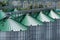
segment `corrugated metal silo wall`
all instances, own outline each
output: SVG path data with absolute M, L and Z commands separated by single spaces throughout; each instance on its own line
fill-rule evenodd
M 14 32 L 13 31 L 9 32 L 0 32 L 0 40 L 60 40 L 60 30 L 59 32 L 60 28 L 60 20 L 55 20 L 57 21 L 48 23 L 44 22 L 46 24 L 39 26 L 40 25 L 34 26 L 30 26 L 28 30 L 26 31 Z

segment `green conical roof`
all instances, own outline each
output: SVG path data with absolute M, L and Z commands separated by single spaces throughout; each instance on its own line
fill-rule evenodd
M 0 20 L 6 17 L 5 13 L 1 10 L 0 11 Z
M 51 10 L 49 14 L 50 17 L 54 19 L 60 19 L 59 15 L 52 10 Z
M 42 10 L 39 15 L 38 14 L 37 19 L 43 22 L 49 22 L 54 20 L 52 19 L 46 15 L 42 13 Z
M 60 9 L 56 9 L 57 12 L 60 12 Z
M 18 11 L 15 7 L 14 12 Z
M 39 25 L 43 24 L 32 17 L 28 15 L 30 14 L 27 14 L 24 19 L 23 19 L 21 23 L 27 26 L 33 25 L 31 26 Z
M 7 19 L 4 23 L 4 25 L 2 26 L 0 26 L 0 30 L 3 31 L 9 31 L 13 30 L 14 31 L 18 31 L 23 30 L 21 31 L 26 30 L 27 30 L 27 27 L 23 26 L 22 24 L 18 23 L 15 21 L 11 19 Z
M 7 22 L 1 21 L 0 22 L 0 31 L 11 31 L 11 30 Z M 5 24 L 4 25 L 4 23 L 5 23 Z

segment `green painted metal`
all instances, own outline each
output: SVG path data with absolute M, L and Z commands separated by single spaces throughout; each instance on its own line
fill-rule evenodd
M 52 21 L 53 23 L 54 20 L 46 15 L 47 14 L 43 14 L 42 10 L 37 17 L 37 19 L 43 22 L 48 22 Z
M 36 18 L 39 13 L 40 12 L 35 12 L 30 14 L 31 16 Z
M 19 22 L 19 23 L 23 20 L 24 16 L 22 15 L 23 16 L 15 17 L 14 20 L 18 22 Z
M 6 23 L 4 21 L 0 21 L 0 31 L 11 31 L 11 30 L 7 22 Z M 4 23 L 5 23 L 5 24 Z
M 17 18 L 23 15 L 18 13 L 14 13 L 9 17 L 14 18 L 16 18 L 17 16 Z M 16 9 L 13 11 L 16 12 Z M 18 11 L 18 10 L 17 9 L 17 11 Z
M 2 26 L 0 23 L 0 30 L 3 31 L 9 31 L 13 30 L 14 31 L 18 31 L 23 30 L 21 31 L 27 30 L 27 27 L 19 23 L 18 23 L 15 21 L 11 19 L 9 19 L 5 20 L 5 21 Z
M 47 15 L 50 13 L 50 10 L 44 10 L 43 13 Z
M 24 15 L 18 14 L 12 14 L 11 17 L 12 19 L 20 23 L 21 21 L 24 17 Z
M 25 18 L 23 19 L 21 23 L 27 26 L 33 25 L 32 26 L 38 25 L 42 25 L 42 22 L 41 22 L 30 16 L 28 15 L 30 14 L 26 14 Z
M 0 20 L 6 17 L 6 15 L 1 9 L 0 12 Z
M 59 12 L 60 12 L 60 9 L 57 9 L 54 11 Z
M 12 14 L 11 17 L 12 18 L 18 17 L 18 14 Z
M 60 9 L 56 9 L 55 11 L 60 15 Z
M 18 11 L 15 7 L 14 12 Z
M 0 21 L 0 31 L 11 31 L 12 29 L 13 31 L 19 31 L 21 30 L 24 31 L 24 30 L 27 30 L 28 27 L 27 26 L 33 25 L 31 26 L 42 25 L 43 23 L 42 22 L 50 22 L 51 21 L 52 22 L 56 21 L 54 19 L 60 19 L 60 16 L 55 12 L 52 9 L 49 14 L 49 12 L 45 12 L 44 14 L 42 11 L 40 13 L 32 14 L 32 15 L 26 14 L 27 15 L 21 16 L 20 14 L 12 14 L 10 17 L 10 18 Z M 6 17 L 6 14 L 2 10 L 0 10 L 0 20 Z M 14 12 L 18 11 L 15 7 Z M 10 19 L 10 18 L 12 18 Z M 45 14 L 46 13 L 46 14 Z
M 60 16 L 52 10 L 51 10 L 49 14 L 50 17 L 54 19 L 60 19 Z

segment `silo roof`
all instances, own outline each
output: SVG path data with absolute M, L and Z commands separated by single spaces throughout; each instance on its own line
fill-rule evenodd
M 50 17 L 54 19 L 60 19 L 60 16 L 52 10 L 51 10 L 49 14 Z
M 30 16 L 28 15 L 30 14 L 27 14 L 24 19 L 23 19 L 21 23 L 27 26 L 31 26 L 30 25 L 34 26 L 38 25 L 42 25 L 42 22 L 40 22 L 34 18 Z
M 1 9 L 0 12 L 0 20 L 6 17 L 6 15 Z
M 52 19 L 46 15 L 42 13 L 44 12 L 41 11 L 37 17 L 37 19 L 43 22 L 49 22 L 54 20 Z
M 19 23 L 18 23 L 15 21 L 11 19 L 7 19 L 7 21 L 6 19 L 2 26 L 0 24 L 0 30 L 3 31 L 9 31 L 13 30 L 14 31 L 18 31 L 23 30 L 21 31 L 26 30 L 27 30 L 27 27 Z
M 15 7 L 14 12 L 18 11 Z

